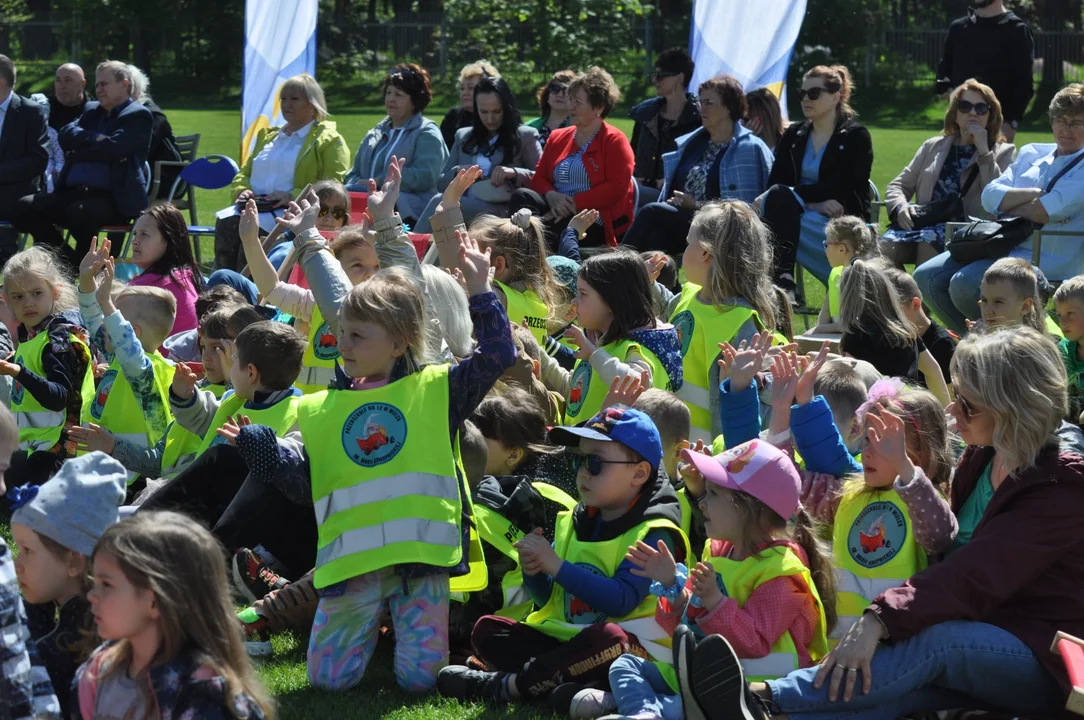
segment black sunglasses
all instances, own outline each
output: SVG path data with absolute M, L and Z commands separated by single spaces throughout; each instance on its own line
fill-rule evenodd
M 958 103 L 958 107 L 959 111 L 969 115 L 973 110 L 976 115 L 986 115 L 990 110 L 991 106 L 987 103 L 983 102 L 973 103 L 969 101 L 961 99 Z
M 319 211 L 319 217 L 325 217 L 330 213 L 335 220 L 344 221 L 347 216 L 346 210 L 340 207 L 329 208 L 327 207 L 321 207 Z
M 655 81 L 672 77 L 682 74 L 678 72 L 657 70 L 652 75 Z
M 560 84 L 554 83 L 548 86 L 548 93 L 552 95 L 553 94 L 567 94 L 568 86 Z
M 807 97 L 813 101 L 817 101 L 823 93 L 833 94 L 839 91 L 840 87 L 815 87 L 808 89 L 799 89 L 797 94 L 798 94 L 799 101 L 804 101 Z
M 963 396 L 957 393 L 955 401 L 966 421 L 970 422 L 973 417 L 982 413 L 977 411 Z
M 598 476 L 603 470 L 603 466 L 607 464 L 624 464 L 635 465 L 642 461 L 633 461 L 629 460 L 623 461 L 602 459 L 598 454 L 572 454 L 573 469 L 577 472 L 583 466 L 590 476 Z

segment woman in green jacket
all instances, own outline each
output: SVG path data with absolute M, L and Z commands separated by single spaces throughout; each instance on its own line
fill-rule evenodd
M 215 269 L 240 269 L 244 263 L 238 231 L 240 213 L 226 214 L 235 207 L 241 207 L 250 197 L 255 197 L 262 211 L 283 208 L 307 185 L 328 179 L 342 181 L 350 165 L 349 151 L 334 122 L 328 120 L 325 97 L 321 87 L 311 75 L 303 74 L 284 81 L 279 94 L 281 113 L 287 123 L 282 127 L 263 127 L 257 131 L 254 147 L 246 162 L 234 179 L 231 188 L 235 205 L 220 213 L 215 228 Z

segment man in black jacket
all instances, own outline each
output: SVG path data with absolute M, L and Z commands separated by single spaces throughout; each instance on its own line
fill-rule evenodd
M 944 95 L 971 77 L 991 87 L 1002 106 L 1004 121 L 1002 131 L 1011 143 L 1014 138 L 1016 129 L 1033 95 L 1033 37 L 1028 25 L 1014 13 L 1005 10 L 1004 0 L 972 0 L 968 16 L 955 20 L 951 25 L 937 73 L 935 92 Z
M 54 88 L 54 94 L 48 98 L 49 106 L 49 126 L 58 131 L 65 125 L 78 119 L 82 114 L 88 98 L 85 92 L 86 80 L 84 72 L 80 66 L 74 63 L 65 63 L 58 67 L 55 75 Z
M 15 205 L 19 198 L 40 191 L 42 187 L 43 177 L 48 161 L 48 139 L 45 107 L 13 93 L 17 69 L 8 57 L 0 55 L 0 220 L 9 221 L 13 219 Z M 6 227 L 0 231 L 0 266 L 17 251 L 17 234 Z

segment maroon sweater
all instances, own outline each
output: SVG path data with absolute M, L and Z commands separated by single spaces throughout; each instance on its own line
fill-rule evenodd
M 889 642 L 907 639 L 936 624 L 953 620 L 977 621 L 992 624 L 1009 632 L 1026 644 L 1069 694 L 1071 687 L 1060 656 L 1049 651 L 1056 632 L 1061 630 L 1080 637 L 1084 632 L 1084 458 L 1053 441 L 1038 456 L 1035 466 L 1006 479 L 995 492 L 970 542 L 942 561 L 917 574 L 900 587 L 885 592 L 868 608 L 882 620 L 889 632 Z M 953 482 L 950 505 L 957 515 L 993 456 L 993 448 L 969 447 L 961 458 Z

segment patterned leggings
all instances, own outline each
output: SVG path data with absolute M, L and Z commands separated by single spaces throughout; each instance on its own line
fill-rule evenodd
M 447 575 L 434 575 L 408 580 L 405 593 L 403 579 L 391 568 L 385 568 L 352 578 L 323 591 L 314 621 L 307 655 L 309 679 L 313 686 L 334 690 L 344 690 L 359 685 L 375 649 L 383 608 L 390 610 L 396 640 L 394 670 L 399 685 L 409 692 L 425 692 L 434 689 L 437 674 L 448 662 L 449 579 Z

